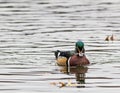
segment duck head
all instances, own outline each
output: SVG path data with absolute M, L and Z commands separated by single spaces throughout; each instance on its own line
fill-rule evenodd
M 75 52 L 78 53 L 79 56 L 83 56 L 85 51 L 84 47 L 84 43 L 80 40 L 76 42 L 75 45 Z

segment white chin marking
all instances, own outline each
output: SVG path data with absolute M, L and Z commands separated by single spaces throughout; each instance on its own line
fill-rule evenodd
M 79 53 L 79 56 L 83 56 L 83 53 Z

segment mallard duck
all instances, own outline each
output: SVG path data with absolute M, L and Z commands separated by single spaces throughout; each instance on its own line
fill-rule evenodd
M 78 40 L 75 44 L 75 51 L 61 51 L 59 50 L 55 51 L 55 57 L 57 61 L 57 64 L 61 66 L 79 66 L 86 65 L 90 63 L 88 59 L 86 58 L 85 54 L 84 43 L 83 42 L 79 40 L 79 42 Z

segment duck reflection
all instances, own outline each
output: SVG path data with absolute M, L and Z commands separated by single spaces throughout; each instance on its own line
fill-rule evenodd
M 75 74 L 76 81 L 77 83 L 76 82 L 76 87 L 79 87 L 77 88 L 81 87 L 85 87 L 85 77 L 86 79 L 85 74 L 87 73 L 88 69 L 88 67 L 80 66 L 78 67 L 64 67 L 61 69 L 61 73 L 62 72 L 66 74 Z M 72 83 L 71 82 L 71 84 L 72 84 Z M 75 85 L 75 84 L 74 83 L 74 85 Z

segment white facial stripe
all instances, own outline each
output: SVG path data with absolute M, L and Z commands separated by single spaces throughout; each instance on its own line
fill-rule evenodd
M 58 58 L 60 56 L 60 52 L 58 52 Z

